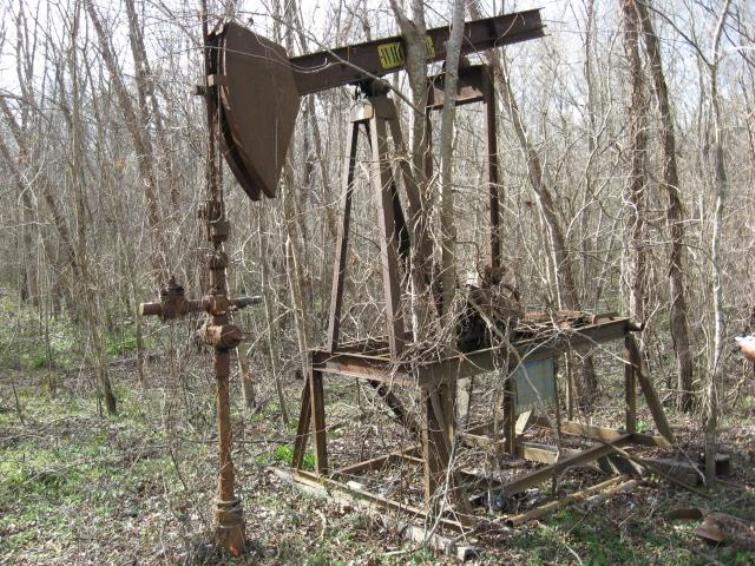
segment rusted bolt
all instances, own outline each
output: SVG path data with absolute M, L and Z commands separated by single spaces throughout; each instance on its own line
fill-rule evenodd
M 144 303 L 140 304 L 139 311 L 142 316 L 162 316 L 162 304 L 158 302 L 151 302 L 149 303 Z
M 230 232 L 230 223 L 225 220 L 220 220 L 209 223 L 209 227 L 210 231 L 209 235 L 209 239 L 214 241 L 217 240 L 224 241 L 228 236 Z
M 231 303 L 225 295 L 208 295 L 203 298 L 203 302 L 205 305 L 205 310 L 212 315 L 221 315 L 229 310 L 231 306 Z
M 176 282 L 175 276 L 171 276 L 167 285 L 161 289 L 160 294 L 161 305 L 162 307 L 160 315 L 163 320 L 171 320 L 184 315 L 188 308 L 186 302 L 184 288 Z
M 219 349 L 225 350 L 235 348 L 243 339 L 243 334 L 240 328 L 232 324 L 226 324 L 222 325 L 209 325 L 205 327 L 204 336 L 205 343 Z

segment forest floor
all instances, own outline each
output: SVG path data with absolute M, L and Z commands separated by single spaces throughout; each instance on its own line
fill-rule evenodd
M 271 467 L 287 468 L 296 424 L 281 425 L 280 410 L 270 384 L 259 394 L 265 409 L 246 417 L 240 407 L 241 394 L 234 389 L 234 459 L 252 553 L 242 560 L 224 555 L 209 545 L 216 465 L 213 384 L 206 355 L 193 355 L 181 361 L 187 372 L 158 357 L 148 365 L 146 387 L 137 383 L 132 351 L 123 351 L 110 366 L 120 410 L 115 418 L 102 415 L 92 392 L 92 375 L 72 367 L 33 367 L 18 361 L 0 372 L 0 564 L 213 564 L 217 563 L 282 564 L 416 564 L 455 563 L 455 558 L 436 554 L 421 544 L 406 542 L 395 528 L 374 514 L 303 493 L 271 472 Z M 720 421 L 722 449 L 732 455 L 732 475 L 716 484 L 709 499 L 656 479 L 642 480 L 637 488 L 594 505 L 582 503 L 512 530 L 503 528 L 470 541 L 482 551 L 472 564 L 754 564 L 755 552 L 730 543 L 712 547 L 693 534 L 700 521 L 671 522 L 663 518 L 669 510 L 685 506 L 726 513 L 755 521 L 755 397 L 747 386 L 734 411 L 725 412 Z M 671 414 L 671 421 L 690 455 L 700 449 L 699 424 Z M 290 412 L 295 415 L 302 382 L 292 382 L 285 390 Z M 341 398 L 331 401 L 345 407 Z

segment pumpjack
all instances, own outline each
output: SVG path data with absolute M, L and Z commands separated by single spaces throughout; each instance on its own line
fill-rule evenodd
M 390 143 L 399 154 L 404 148 L 397 111 L 383 77 L 406 69 L 406 40 L 397 36 L 291 57 L 282 46 L 234 22 L 227 22 L 212 31 L 205 29 L 205 80 L 199 92 L 205 96 L 210 126 L 210 198 L 202 213 L 215 251 L 207 258 L 213 284 L 204 299 L 189 302 L 174 282 L 161 297 L 161 303 L 145 304 L 143 312 L 169 318 L 202 309 L 211 315 L 205 338 L 216 350 L 221 471 L 215 513 L 219 542 L 233 553 L 245 551 L 244 526 L 240 500 L 234 492 L 228 417 L 228 350 L 238 345 L 242 332 L 230 323 L 229 312 L 256 302 L 250 298 L 228 299 L 225 282 L 226 257 L 221 248 L 229 230 L 217 173 L 221 154 L 249 199 L 275 198 L 302 97 L 338 87 L 357 85 L 363 97 L 353 109 L 349 126 L 340 205 L 342 214 L 336 243 L 328 331 L 324 346 L 311 352 L 293 453 L 292 476 L 296 482 L 340 492 L 382 510 L 403 510 L 423 518 L 435 517 L 443 526 L 462 531 L 475 522 L 471 508 L 481 497 L 468 492 L 492 481 L 508 497 L 562 473 L 566 468 L 603 458 L 631 442 L 665 445 L 673 438 L 650 382 L 643 374 L 632 335 L 638 325 L 614 314 L 587 317 L 579 313 L 505 313 L 490 307 L 480 317 L 496 333 L 497 316 L 529 323 L 509 333 L 505 344 L 467 340 L 464 351 L 442 356 L 424 356 L 404 321 L 401 280 L 410 254 L 428 254 L 423 236 L 414 230 L 421 201 L 407 161 L 389 159 Z M 520 372 L 532 386 L 526 369 L 555 381 L 554 359 L 563 352 L 618 339 L 625 341 L 626 426 L 624 432 L 571 422 L 558 423 L 558 433 L 585 436 L 603 442 L 563 461 L 556 452 L 526 444 L 517 425 L 517 403 L 522 396 L 514 379 L 506 379 L 500 405 L 502 427 L 488 423 L 466 426 L 475 376 L 496 371 L 505 376 Z M 370 181 L 378 215 L 386 337 L 342 344 L 340 329 L 358 140 L 364 132 L 370 145 Z M 363 461 L 329 466 L 324 387 L 324 376 L 366 381 L 386 404 L 390 413 L 414 438 L 414 445 Z M 499 231 L 499 176 L 493 70 L 487 65 L 462 65 L 454 104 L 481 103 L 485 105 L 489 273 L 494 280 L 502 258 Z M 462 56 L 545 36 L 539 9 L 466 22 L 463 33 Z M 506 454 L 547 464 L 508 485 L 451 466 L 453 449 L 460 440 L 501 447 Z M 377 494 L 346 480 L 399 462 L 420 467 L 425 504 L 412 505 Z M 662 436 L 639 435 L 636 426 L 636 385 L 639 381 Z M 426 31 L 427 63 L 447 60 L 448 26 Z M 445 103 L 444 75 L 428 79 L 428 113 Z M 420 419 L 413 417 L 392 389 L 401 386 L 419 395 Z M 310 440 L 314 443 L 314 471 L 304 470 L 305 451 Z M 409 220 L 399 197 L 396 168 L 400 171 Z M 548 386 L 534 386 L 537 394 L 547 394 Z M 450 505 L 438 507 L 438 498 L 445 497 Z

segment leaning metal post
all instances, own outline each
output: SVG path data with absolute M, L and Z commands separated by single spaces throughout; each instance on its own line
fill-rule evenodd
M 160 294 L 160 302 L 141 304 L 141 314 L 155 315 L 164 320 L 172 320 L 193 312 L 206 312 L 210 318 L 203 328 L 203 341 L 214 348 L 214 368 L 216 379 L 216 398 L 219 458 L 218 487 L 214 510 L 215 530 L 218 543 L 235 556 L 245 553 L 246 547 L 242 506 L 234 488 L 234 469 L 231 452 L 232 444 L 229 392 L 231 350 L 237 347 L 243 338 L 241 330 L 231 323 L 230 311 L 259 303 L 259 297 L 244 297 L 232 299 L 228 297 L 226 273 L 228 259 L 223 249 L 230 227 L 226 218 L 222 187 L 220 157 L 218 153 L 219 116 L 218 93 L 214 79 L 216 75 L 215 60 L 210 54 L 214 46 L 207 33 L 206 17 L 204 22 L 205 52 L 205 84 L 202 90 L 206 101 L 209 129 L 207 171 L 206 176 L 208 199 L 200 208 L 199 216 L 204 221 L 207 239 L 213 247 L 206 256 L 210 288 L 208 293 L 198 301 L 185 298 L 183 288 L 172 278 Z
M 209 312 L 211 316 L 210 326 L 206 327 L 205 341 L 214 346 L 214 365 L 217 387 L 216 395 L 219 459 L 218 490 L 214 515 L 216 534 L 219 543 L 234 555 L 244 553 L 246 549 L 243 516 L 240 498 L 234 493 L 234 469 L 231 454 L 231 429 L 229 396 L 230 350 L 238 345 L 242 338 L 240 329 L 230 324 L 228 313 L 230 305 L 227 296 L 226 273 L 227 257 L 223 250 L 223 244 L 228 237 L 230 223 L 226 220 L 222 186 L 220 157 L 218 153 L 217 142 L 219 131 L 218 89 L 210 86 L 216 58 L 212 57 L 208 29 L 207 14 L 205 10 L 203 22 L 205 69 L 205 97 L 209 129 L 207 175 L 208 199 L 199 216 L 205 221 L 208 239 L 212 244 L 214 250 L 207 255 L 207 264 L 210 274 L 210 292 L 215 302 Z
M 140 306 L 140 314 L 158 316 L 165 321 L 180 318 L 190 313 L 203 311 L 209 314 L 209 322 L 203 328 L 203 341 L 214 347 L 214 367 L 216 378 L 216 394 L 219 459 L 218 489 L 214 512 L 216 535 L 219 543 L 234 556 L 245 552 L 245 541 L 243 515 L 240 498 L 236 496 L 234 489 L 234 469 L 231 456 L 232 436 L 230 416 L 229 386 L 230 368 L 230 350 L 238 346 L 243 337 L 241 330 L 230 322 L 230 311 L 259 303 L 259 297 L 227 298 L 225 288 L 226 283 L 225 268 L 227 261 L 221 247 L 228 230 L 218 228 L 224 221 L 207 221 L 209 236 L 214 244 L 214 250 L 207 255 L 211 286 L 210 293 L 198 300 L 185 299 L 184 290 L 172 277 L 167 286 L 161 289 L 159 302 L 145 303 Z M 209 208 L 204 206 L 203 214 Z

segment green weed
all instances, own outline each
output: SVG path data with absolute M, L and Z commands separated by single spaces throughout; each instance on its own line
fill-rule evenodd
M 107 353 L 113 356 L 122 356 L 137 349 L 137 340 L 135 335 L 128 335 L 119 338 L 113 337 L 109 337 L 106 344 L 106 349 Z
M 293 448 L 287 444 L 279 445 L 271 452 L 258 456 L 257 462 L 262 465 L 266 465 L 275 462 L 283 463 L 290 466 L 293 460 Z M 306 452 L 303 459 L 302 468 L 310 471 L 314 470 L 315 464 L 315 456 L 310 452 Z
M 31 356 L 30 365 L 32 369 L 40 369 L 46 367 L 51 367 L 51 364 L 46 354 L 43 353 L 39 354 L 35 354 Z

